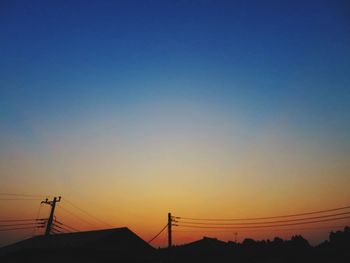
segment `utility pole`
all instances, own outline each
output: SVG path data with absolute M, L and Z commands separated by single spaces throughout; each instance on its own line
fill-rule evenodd
M 170 211 L 168 214 L 168 248 L 170 249 L 172 246 L 172 217 Z
M 50 216 L 49 217 L 47 223 L 45 234 L 46 236 L 50 234 L 51 229 L 54 216 L 55 207 L 57 202 L 60 202 L 61 198 L 61 196 L 59 196 L 57 200 L 57 197 L 54 197 L 52 201 L 48 201 L 48 198 L 45 199 L 47 200 L 40 202 L 43 204 L 47 204 L 51 206 Z

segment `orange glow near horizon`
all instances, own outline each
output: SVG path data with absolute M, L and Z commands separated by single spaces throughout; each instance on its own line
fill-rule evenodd
M 309 241 L 313 245 L 317 245 L 322 241 L 328 239 L 330 231 L 334 231 L 341 230 L 350 223 L 350 219 L 346 219 L 335 222 L 326 222 L 309 225 L 278 227 L 259 229 L 197 229 L 173 226 L 173 245 L 179 245 L 195 241 L 204 237 L 208 237 L 217 238 L 224 241 L 236 241 L 241 242 L 247 238 L 252 238 L 256 240 L 268 239 L 272 240 L 276 237 L 280 237 L 284 239 L 289 239 L 294 235 L 301 235 Z M 98 216 L 98 219 L 103 220 L 106 224 L 100 222 L 73 208 L 64 199 L 57 205 L 55 216 L 57 220 L 65 224 L 78 230 L 86 231 L 113 228 L 114 227 L 127 227 L 146 241 L 153 237 L 166 223 L 166 219 L 167 213 L 162 213 L 160 217 L 155 217 L 150 214 L 136 213 L 129 220 L 121 215 L 118 219 L 114 210 L 101 213 L 103 205 L 99 208 L 91 209 L 88 212 Z M 5 217 L 2 215 L 1 219 L 24 218 L 32 218 L 36 216 L 32 212 L 36 210 L 38 218 L 47 218 L 49 214 L 49 206 L 41 205 L 40 211 L 38 211 L 39 201 L 34 201 L 27 205 L 28 201 L 24 201 L 19 205 L 11 206 L 12 208 L 1 206 L 0 209 L 7 209 L 8 213 Z M 44 229 L 33 230 L 28 230 L 17 231 L 8 235 L 3 235 L 2 238 L 7 238 L 9 243 L 38 234 L 43 234 Z M 167 245 L 167 232 L 166 230 L 151 244 L 155 247 L 163 247 Z M 272 216 L 277 214 L 264 214 L 267 216 Z M 201 214 L 205 217 L 208 213 Z M 304 210 L 303 212 L 307 212 L 311 210 Z
M 11 147 L 4 141 L 5 150 L 1 162 L 1 192 L 60 195 L 64 198 L 58 205 L 56 213 L 57 219 L 80 230 L 127 226 L 147 241 L 166 224 L 168 211 L 179 216 L 205 218 L 226 218 L 271 216 L 318 210 L 348 205 L 350 194 L 348 190 L 350 165 L 349 156 L 339 145 L 330 145 L 320 142 L 322 138 L 296 135 L 283 120 L 273 120 L 257 132 L 252 130 L 248 133 L 245 124 L 227 115 L 202 110 L 191 110 L 179 112 L 165 110 L 142 113 L 132 121 L 120 119 L 112 124 L 109 117 L 69 125 L 63 130 L 56 126 L 46 126 L 36 131 L 42 146 L 37 148 L 21 143 L 11 142 Z M 1 218 L 34 218 L 38 210 L 40 201 L 0 202 Z M 196 231 L 192 232 L 174 232 L 174 244 L 181 244 L 205 235 L 232 240 L 233 232 Z M 238 233 L 239 242 L 245 237 L 272 238 L 276 235 L 287 238 L 299 232 L 295 230 L 272 231 L 268 230 L 255 231 L 245 230 Z M 313 231 L 304 230 L 299 234 L 303 234 L 315 243 L 327 238 L 327 230 Z M 68 204 L 65 198 L 108 224 L 101 224 Z M 1 242 L 18 240 L 20 234 L 8 232 Z M 152 243 L 157 247 L 166 245 L 165 233 Z M 347 225 L 349 221 L 323 223 L 322 226 Z M 74 213 L 93 224 L 85 223 L 63 209 Z M 42 206 L 41 216 L 48 216 L 48 207 Z

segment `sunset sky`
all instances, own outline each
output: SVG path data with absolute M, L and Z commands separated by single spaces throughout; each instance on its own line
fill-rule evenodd
M 0 2 L 0 192 L 47 196 L 63 196 L 55 215 L 62 221 L 81 230 L 126 226 L 146 240 L 152 238 L 166 223 L 168 211 L 183 217 L 226 218 L 271 216 L 319 210 L 350 205 L 350 6 L 348 1 L 210 1 L 72 1 L 4 1 Z M 316 243 L 327 238 L 328 230 L 303 230 L 295 226 L 288 230 L 239 231 L 238 238 L 272 238 L 277 235 L 287 238 L 297 232 Z M 0 200 L 0 218 L 36 218 L 41 197 L 36 200 L 14 201 Z M 174 243 L 179 244 L 200 238 L 205 235 L 232 241 L 234 232 L 190 231 L 174 232 Z M 0 246 L 31 236 L 31 231 L 0 232 Z M 316 225 L 320 227 L 350 225 L 350 219 Z M 102 224 L 76 209 L 66 199 L 106 223 Z M 66 209 L 95 224 L 86 224 L 62 209 Z M 42 205 L 39 216 L 48 217 L 49 207 Z M 166 234 L 154 242 L 155 246 L 166 244 Z

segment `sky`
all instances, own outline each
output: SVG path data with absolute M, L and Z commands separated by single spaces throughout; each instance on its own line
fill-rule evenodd
M 193 1 L 4 1 L 0 2 L 0 192 L 64 197 L 56 212 L 58 218 L 75 228 L 86 229 L 127 226 L 147 241 L 166 224 L 167 213 L 186 217 L 223 218 L 269 216 L 311 211 L 349 205 L 350 157 L 350 4 L 345 1 Z M 0 219 L 35 217 L 48 215 L 49 209 L 38 200 L 22 201 L 0 201 Z M 328 231 L 297 230 L 241 231 L 237 237 L 270 238 L 276 235 L 288 238 L 297 231 L 316 243 L 327 238 Z M 174 232 L 174 243 L 180 244 L 208 235 L 232 241 L 232 232 L 182 232 Z M 32 235 L 29 230 L 0 233 L 0 246 Z M 103 225 L 70 205 L 65 199 L 107 223 Z M 89 220 L 89 225 L 62 209 L 68 209 Z M 166 245 L 166 235 L 161 235 L 153 245 Z M 332 225 L 343 226 L 350 222 L 343 220 Z

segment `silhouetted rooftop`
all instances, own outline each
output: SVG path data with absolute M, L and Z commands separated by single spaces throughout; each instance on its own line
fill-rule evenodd
M 155 249 L 126 227 L 122 228 L 119 228 L 81 232 L 61 234 L 57 234 L 46 236 L 38 236 L 4 247 L 0 249 L 0 256 L 9 255 L 22 254 L 29 251 L 31 255 L 36 254 L 46 254 L 42 251 L 59 251 L 61 255 L 69 255 L 73 253 L 83 255 L 84 257 L 88 254 L 95 253 L 98 251 L 105 255 L 109 255 L 109 257 L 115 259 L 129 257 L 133 258 L 152 257 L 155 253 Z

